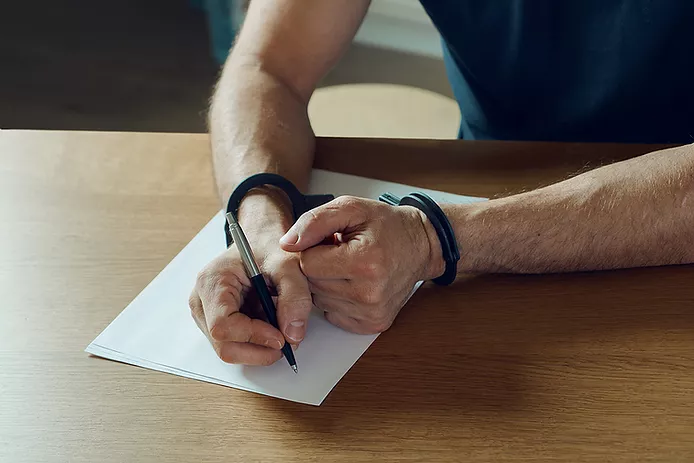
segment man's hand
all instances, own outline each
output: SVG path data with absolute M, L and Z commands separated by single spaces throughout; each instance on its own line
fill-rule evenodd
M 286 340 L 297 346 L 305 336 L 307 321 L 312 305 L 307 279 L 301 272 L 298 255 L 284 251 L 276 244 L 288 225 L 273 206 L 263 207 L 264 200 L 255 197 L 245 199 L 242 208 L 249 205 L 248 201 L 256 201 L 251 210 L 245 217 L 244 228 L 261 271 L 277 294 L 275 300 L 280 331 L 264 321 L 263 312 L 251 286 L 236 246 L 232 246 L 201 271 L 189 300 L 192 315 L 200 329 L 205 333 L 220 358 L 225 362 L 254 365 L 270 365 L 282 357 L 281 348 Z M 248 219 L 251 214 L 266 219 L 261 222 Z
M 394 207 L 376 201 L 344 196 L 334 200 L 301 216 L 279 242 L 285 251 L 301 252 L 301 269 L 308 278 L 314 304 L 326 313 L 326 318 L 332 323 L 348 331 L 365 334 L 382 332 L 390 327 L 417 281 L 436 277 L 443 273 L 444 264 L 435 231 L 424 214 L 412 207 Z M 320 245 L 327 239 L 336 243 Z

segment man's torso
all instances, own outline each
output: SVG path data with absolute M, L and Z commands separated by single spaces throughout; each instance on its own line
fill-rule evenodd
M 462 113 L 461 137 L 483 139 L 647 142 L 690 142 L 694 140 L 694 104 L 690 83 L 694 78 L 694 2 L 682 0 L 420 0 L 442 35 L 448 74 Z

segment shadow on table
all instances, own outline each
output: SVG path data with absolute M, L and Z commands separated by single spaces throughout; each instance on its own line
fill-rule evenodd
M 381 336 L 336 387 L 321 407 L 308 409 L 284 402 L 279 408 L 291 421 L 316 431 L 339 431 L 345 426 L 377 429 L 383 420 L 444 420 L 468 416 L 475 421 L 496 420 L 511 422 L 520 415 L 526 419 L 539 409 L 547 409 L 554 379 L 566 374 L 579 375 L 595 366 L 604 369 L 606 364 L 618 364 L 642 351 L 646 354 L 656 345 L 661 346 L 690 338 L 694 327 L 694 284 L 694 266 L 675 267 L 541 276 L 492 275 L 468 278 L 448 288 L 423 287 L 402 312 L 393 328 Z

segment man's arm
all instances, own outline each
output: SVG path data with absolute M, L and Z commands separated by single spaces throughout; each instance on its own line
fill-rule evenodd
M 249 175 L 260 172 L 278 173 L 290 179 L 301 188 L 306 187 L 313 159 L 314 137 L 307 115 L 307 103 L 318 82 L 337 61 L 350 43 L 365 14 L 369 4 L 369 0 L 252 0 L 238 40 L 226 63 L 215 93 L 210 114 L 210 128 L 216 180 L 221 200 L 225 202 L 237 184 Z
M 652 153 L 597 169 L 547 187 L 525 193 L 466 206 L 445 206 L 446 213 L 451 217 L 461 249 L 459 271 L 469 273 L 509 272 L 526 273 L 565 272 L 690 263 L 694 262 L 694 144 Z
M 225 202 L 237 184 L 251 174 L 262 172 L 278 173 L 290 179 L 301 188 L 306 186 L 313 160 L 314 138 L 307 116 L 307 103 L 318 81 L 338 59 L 353 37 L 368 7 L 368 0 L 253 0 L 238 41 L 227 61 L 214 97 L 210 115 L 210 128 L 216 180 L 221 200 Z M 277 314 L 279 330 L 262 320 L 247 316 L 253 304 L 246 304 L 250 284 L 237 248 L 233 245 L 200 272 L 189 300 L 192 316 L 221 359 L 227 362 L 260 365 L 270 364 L 281 358 L 280 348 L 287 342 L 297 345 L 303 340 L 312 304 L 308 281 L 301 271 L 298 257 L 280 249 L 278 240 L 291 224 L 291 211 L 283 194 L 270 188 L 251 192 L 241 203 L 238 218 L 247 233 L 259 266 L 277 294 Z
M 556 184 L 530 192 L 474 204 L 442 205 L 455 230 L 461 253 L 458 271 L 468 273 L 544 273 L 694 263 L 694 144 L 653 153 L 597 169 Z M 431 223 L 416 209 L 409 207 L 393 207 L 371 200 L 342 197 L 303 215 L 281 240 L 283 249 L 301 253 L 301 266 L 312 288 L 314 304 L 325 312 L 332 323 L 354 332 L 373 333 L 387 329 L 408 297 L 415 281 L 440 277 L 444 269 L 440 244 Z M 342 242 L 332 246 L 319 244 L 338 231 L 342 233 Z

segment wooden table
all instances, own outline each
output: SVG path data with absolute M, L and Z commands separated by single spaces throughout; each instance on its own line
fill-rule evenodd
M 548 276 L 484 276 L 462 280 L 448 289 L 425 287 L 416 294 L 391 329 L 376 342 L 318 408 L 288 402 L 90 357 L 82 349 L 124 308 L 208 220 L 219 207 L 213 188 L 206 135 L 42 132 L 0 131 L 0 462 L 270 461 L 275 462 L 438 461 L 694 461 L 694 268 L 690 266 Z M 319 167 L 471 195 L 494 196 L 550 183 L 587 167 L 652 151 L 649 146 L 467 142 L 349 140 L 319 139 L 317 162 Z

